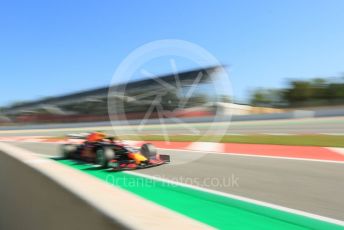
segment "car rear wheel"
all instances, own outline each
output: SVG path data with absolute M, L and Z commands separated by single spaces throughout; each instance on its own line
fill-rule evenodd
M 104 168 L 108 167 L 108 162 L 113 159 L 114 159 L 115 155 L 115 152 L 110 148 L 99 148 L 96 152 L 96 159 L 95 163 L 99 165 Z
M 72 157 L 73 153 L 75 153 L 77 149 L 77 146 L 72 144 L 63 144 L 60 149 L 61 155 L 61 157 L 66 158 L 67 158 L 67 159 Z
M 148 159 L 155 159 L 157 155 L 157 151 L 155 146 L 153 144 L 147 143 L 148 144 L 143 144 L 141 148 L 141 154 L 145 156 Z

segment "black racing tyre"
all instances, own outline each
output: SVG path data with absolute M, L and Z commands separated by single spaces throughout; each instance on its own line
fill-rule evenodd
M 147 143 L 148 144 L 143 144 L 141 147 L 141 154 L 145 156 L 148 159 L 152 159 L 156 158 L 157 154 L 157 150 L 155 146 L 153 144 Z
M 107 168 L 108 166 L 108 162 L 113 159 L 115 158 L 115 153 L 113 149 L 104 147 L 100 147 L 102 148 L 97 149 L 96 154 L 96 159 L 95 163 L 99 165 L 104 168 Z
M 61 157 L 66 158 L 66 159 L 71 158 L 73 153 L 75 153 L 77 149 L 77 145 L 69 144 L 63 144 L 62 146 L 61 144 L 60 151 Z

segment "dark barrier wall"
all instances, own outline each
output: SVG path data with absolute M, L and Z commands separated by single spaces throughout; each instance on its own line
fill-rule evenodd
M 110 219 L 103 215 L 94 208 L 90 206 L 75 195 L 69 192 L 48 178 L 21 162 L 0 151 L 0 230 L 7 230 L 76 230 L 80 229 L 84 230 L 111 229 L 124 229 L 123 226 L 115 223 Z

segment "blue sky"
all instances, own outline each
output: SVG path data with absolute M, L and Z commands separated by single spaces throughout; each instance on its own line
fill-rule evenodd
M 222 63 L 230 66 L 230 75 L 235 97 L 243 102 L 251 90 L 257 87 L 282 87 L 288 78 L 311 78 L 321 76 L 340 76 L 344 71 L 344 1 L 340 0 L 319 1 L 309 0 L 292 0 L 284 1 L 274 0 L 212 1 L 208 0 L 202 1 L 183 0 L 167 1 L 138 0 L 126 1 L 103 0 L 99 1 L 61 1 L 17 1 L 1 0 L 0 5 L 0 26 L 1 30 L 0 43 L 0 74 L 1 80 L 0 105 L 5 105 L 11 102 L 55 95 L 107 85 L 120 62 L 134 49 L 148 42 L 161 39 L 181 39 L 195 43 L 205 48 L 219 59 Z M 166 64 L 166 68 L 157 68 L 157 72 L 171 72 Z

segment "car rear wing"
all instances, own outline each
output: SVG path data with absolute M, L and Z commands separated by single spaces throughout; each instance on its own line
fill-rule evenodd
M 89 134 L 90 133 L 77 133 L 75 134 L 68 134 L 67 137 L 71 139 L 86 139 Z

